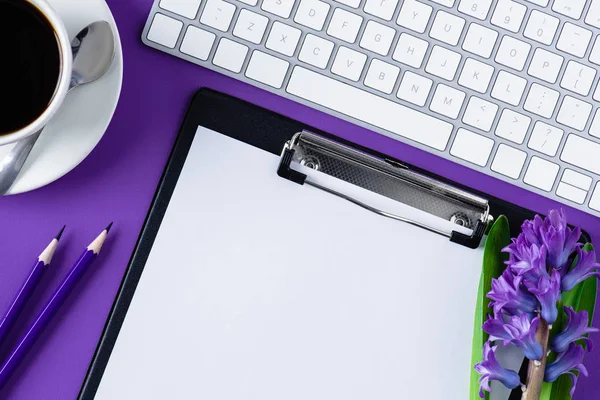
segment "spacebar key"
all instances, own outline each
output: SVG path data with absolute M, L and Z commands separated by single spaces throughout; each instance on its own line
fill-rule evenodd
M 377 127 L 442 151 L 446 148 L 453 128 L 451 124 L 422 113 L 338 81 L 298 66 L 293 71 L 287 89 L 289 93 Z

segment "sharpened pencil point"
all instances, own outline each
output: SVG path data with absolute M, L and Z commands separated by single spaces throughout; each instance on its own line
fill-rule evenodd
M 61 237 L 66 227 L 66 226 L 65 224 L 56 236 L 55 238 L 56 240 L 60 240 Z
M 107 233 L 109 232 L 113 224 L 113 222 L 111 222 L 107 227 L 105 230 Z

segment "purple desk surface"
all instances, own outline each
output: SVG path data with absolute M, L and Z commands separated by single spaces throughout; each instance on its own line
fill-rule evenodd
M 121 32 L 125 62 L 124 83 L 119 105 L 106 135 L 89 157 L 71 173 L 49 186 L 30 193 L 0 199 L 0 310 L 5 310 L 36 256 L 63 224 L 68 224 L 61 247 L 27 313 L 30 320 L 85 246 L 113 219 L 116 223 L 103 252 L 90 272 L 69 299 L 2 393 L 0 398 L 31 400 L 57 400 L 74 399 L 78 393 L 137 238 L 161 173 L 191 97 L 200 86 L 207 86 L 247 100 L 367 146 L 539 212 L 546 212 L 557 204 L 504 183 L 323 114 L 146 47 L 139 40 L 152 0 L 108 0 Z M 600 394 L 600 350 L 596 350 L 585 362 L 592 376 L 581 380 L 576 396 L 576 400 L 598 398 Z M 567 209 L 569 221 L 586 229 L 595 237 L 600 237 L 600 220 L 572 209 Z M 600 327 L 600 315 L 595 324 Z M 15 332 L 23 328 L 22 322 Z

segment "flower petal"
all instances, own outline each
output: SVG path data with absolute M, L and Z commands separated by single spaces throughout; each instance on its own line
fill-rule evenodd
M 556 360 L 552 363 L 546 366 L 544 381 L 549 382 L 554 382 L 560 376 L 568 373 L 573 370 L 582 368 L 585 369 L 581 363 L 584 355 L 584 350 L 582 346 L 574 343 L 571 343 L 566 351 L 559 354 Z
M 491 392 L 489 381 L 494 380 L 500 381 L 503 385 L 510 389 L 513 389 L 521 385 L 520 378 L 516 371 L 506 369 L 502 367 L 495 357 L 495 351 L 498 346 L 491 346 L 489 341 L 484 344 L 483 354 L 484 358 L 480 363 L 475 365 L 476 371 L 482 375 L 479 380 L 480 384 L 480 396 L 483 397 L 484 391 Z

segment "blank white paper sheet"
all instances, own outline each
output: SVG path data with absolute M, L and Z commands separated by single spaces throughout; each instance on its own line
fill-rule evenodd
M 97 400 L 127 399 L 278 400 L 464 400 L 468 398 L 474 311 L 483 252 L 451 243 L 449 239 L 407 224 L 385 218 L 313 187 L 299 185 L 276 176 L 279 157 L 200 126 L 194 141 L 99 388 Z

